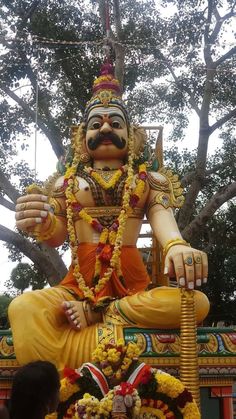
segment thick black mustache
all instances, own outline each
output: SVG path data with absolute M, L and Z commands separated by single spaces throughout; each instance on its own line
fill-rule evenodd
M 102 134 L 104 133 L 99 133 L 93 138 L 88 139 L 87 145 L 90 150 L 96 150 L 96 148 L 100 145 L 103 140 L 107 140 L 112 142 L 118 149 L 123 149 L 126 145 L 126 140 L 123 138 L 121 138 L 114 133 L 110 132 L 112 133 Z

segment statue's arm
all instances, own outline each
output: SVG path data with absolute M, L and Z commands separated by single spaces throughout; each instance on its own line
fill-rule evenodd
M 180 232 L 173 213 L 172 207 L 181 206 L 181 196 L 178 192 L 175 197 L 169 180 L 164 175 L 157 173 L 151 173 L 149 176 L 149 184 L 150 190 L 147 202 L 147 217 L 153 230 L 153 232 L 163 249 L 165 257 L 165 273 L 171 277 L 175 277 L 179 285 L 189 287 L 190 289 L 200 285 L 206 282 L 208 270 L 207 257 L 205 253 L 191 247 L 183 239 Z
M 50 195 L 46 195 L 45 191 L 41 191 L 40 188 L 34 185 L 30 193 L 19 198 L 17 201 L 15 219 L 16 217 L 16 227 L 20 230 L 37 239 L 37 241 L 46 243 L 52 247 L 57 247 L 64 243 L 67 236 L 66 209 L 64 192 L 58 193 L 53 191 Z

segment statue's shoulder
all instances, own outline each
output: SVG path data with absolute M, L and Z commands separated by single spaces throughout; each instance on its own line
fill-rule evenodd
M 151 190 L 158 192 L 156 196 L 157 201 L 166 208 L 171 206 L 172 207 L 180 208 L 183 204 L 184 200 L 183 192 L 183 188 L 181 187 L 181 183 L 177 174 L 175 174 L 170 170 L 166 168 L 162 167 L 156 172 L 151 172 L 153 171 L 148 172 L 148 182 Z
M 58 172 L 57 172 L 48 178 L 44 185 L 45 193 L 49 196 L 57 197 L 61 197 L 65 195 L 64 180 L 64 176 Z
M 150 188 L 154 190 L 159 190 L 165 188 L 163 187 L 168 187 L 169 182 L 168 181 L 164 175 L 158 171 L 159 172 L 150 171 L 149 173 L 148 171 L 147 177 Z

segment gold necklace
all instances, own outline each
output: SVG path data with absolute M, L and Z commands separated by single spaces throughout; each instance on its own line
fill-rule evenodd
M 121 168 L 114 170 L 97 170 L 92 168 L 88 168 L 86 169 L 89 173 L 98 183 L 104 190 L 113 189 L 114 189 L 120 178 L 126 169 L 126 166 L 122 166 Z

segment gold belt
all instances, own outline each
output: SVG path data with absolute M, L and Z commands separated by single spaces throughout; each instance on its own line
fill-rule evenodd
M 107 206 L 105 207 L 85 207 L 84 210 L 85 210 L 87 214 L 94 218 L 114 216 L 118 217 L 122 208 L 120 207 Z M 134 218 L 143 219 L 144 213 L 144 209 L 136 207 L 135 207 L 129 215 L 128 218 Z M 75 212 L 73 216 L 74 221 L 78 220 L 80 219 L 79 214 Z

